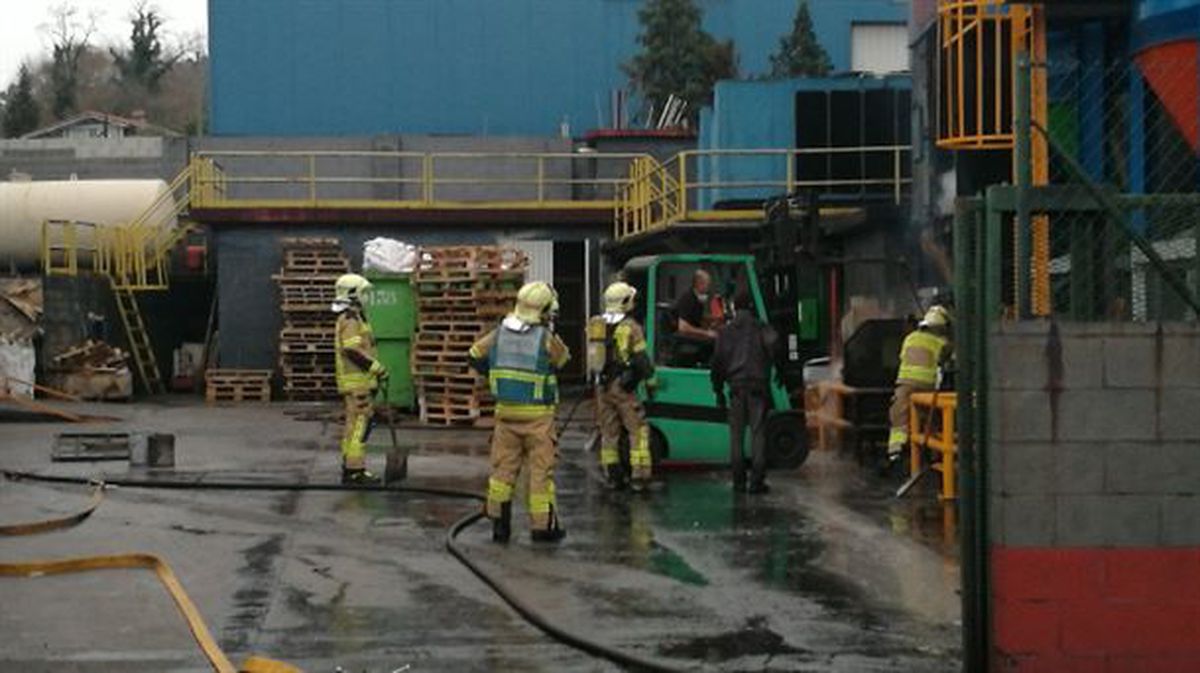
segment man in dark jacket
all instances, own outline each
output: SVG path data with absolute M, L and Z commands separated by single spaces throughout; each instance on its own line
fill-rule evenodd
M 711 379 L 718 406 L 723 409 L 728 408 L 728 420 L 730 428 L 730 450 L 734 490 L 746 489 L 745 462 L 743 452 L 743 436 L 747 425 L 751 433 L 751 477 L 748 492 L 756 494 L 769 491 L 765 479 L 765 422 L 771 407 L 770 378 L 777 336 L 773 329 L 758 320 L 753 299 L 747 291 L 741 291 L 734 298 L 734 319 L 717 332 L 711 366 Z M 725 388 L 728 383 L 731 394 L 730 400 L 726 401 Z

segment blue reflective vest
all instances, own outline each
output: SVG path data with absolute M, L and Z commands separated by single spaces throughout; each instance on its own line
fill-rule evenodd
M 550 362 L 546 327 L 534 326 L 522 332 L 514 331 L 502 326 L 496 331 L 496 339 L 488 354 L 489 368 L 489 387 L 499 406 L 526 405 L 543 407 L 555 405 L 558 401 L 557 380 Z

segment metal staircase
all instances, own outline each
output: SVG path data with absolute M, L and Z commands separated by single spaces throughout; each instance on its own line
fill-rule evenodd
M 192 161 L 171 183 L 168 188 L 132 222 L 116 224 L 96 224 L 76 221 L 48 220 L 42 223 L 42 262 L 45 275 L 76 276 L 83 270 L 106 278 L 113 292 L 136 372 L 145 390 L 151 394 L 163 393 L 165 388 L 148 330 L 136 295 L 141 292 L 166 290 L 169 286 L 170 253 L 195 227 L 187 217 L 198 176 L 203 175 L 207 182 L 220 172 L 215 165 L 202 159 Z

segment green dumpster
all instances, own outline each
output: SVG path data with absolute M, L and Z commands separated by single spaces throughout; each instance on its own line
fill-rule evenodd
M 377 342 L 379 357 L 390 373 L 387 398 L 393 406 L 411 408 L 415 405 L 415 392 L 411 370 L 410 357 L 412 341 L 416 328 L 416 302 L 410 276 L 406 274 L 373 275 L 367 274 L 368 278 L 373 285 L 367 310 L 369 322 Z

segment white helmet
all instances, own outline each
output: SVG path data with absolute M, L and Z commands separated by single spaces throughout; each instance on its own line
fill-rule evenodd
M 603 295 L 605 307 L 605 311 L 611 313 L 627 313 L 633 309 L 637 294 L 636 288 L 624 282 L 615 282 L 607 287 Z
M 948 311 L 943 307 L 939 305 L 935 305 L 928 310 L 919 325 L 920 327 L 939 328 L 947 327 L 950 321 L 950 317 Z
M 547 283 L 540 281 L 534 281 L 526 284 L 519 290 L 513 314 L 524 323 L 534 325 L 542 322 L 543 317 L 557 312 L 559 308 L 557 294 L 553 287 Z
M 348 273 L 339 277 L 335 283 L 335 297 L 332 308 L 333 312 L 341 312 L 354 303 L 363 303 L 366 292 L 372 288 L 370 281 L 361 275 Z

